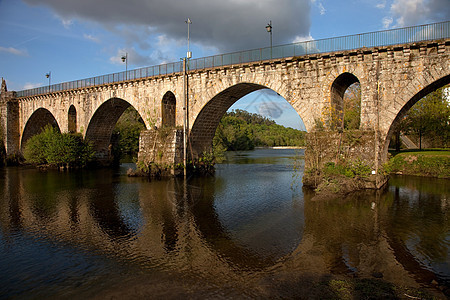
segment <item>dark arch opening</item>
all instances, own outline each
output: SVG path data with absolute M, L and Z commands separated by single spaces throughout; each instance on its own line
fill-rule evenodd
M 162 102 L 162 126 L 165 127 L 175 127 L 176 121 L 176 100 L 175 96 L 172 92 L 168 91 L 163 97 Z
M 358 78 L 354 75 L 350 73 L 343 73 L 336 78 L 332 85 L 331 90 L 331 105 L 329 115 L 329 122 L 331 129 L 336 129 L 340 130 L 344 129 L 345 125 L 344 119 L 345 103 L 348 101 L 344 101 L 344 97 L 348 89 L 352 86 L 352 90 L 356 92 L 355 96 L 358 97 L 358 90 L 359 82 Z M 360 119 L 360 114 L 353 117 Z M 359 107 L 360 105 L 360 88 L 359 90 Z M 359 128 L 359 122 L 357 127 Z M 356 127 L 351 129 L 357 129 Z M 358 101 L 354 101 L 355 103 Z M 349 106 L 346 107 L 349 108 Z
M 390 142 L 393 135 L 402 119 L 404 118 L 406 114 L 416 103 L 429 94 L 449 84 L 450 84 L 450 75 L 448 75 L 432 83 L 425 87 L 421 90 L 415 95 L 404 105 L 390 125 L 388 133 L 384 142 L 382 157 L 381 156 L 382 161 L 386 161 Z
M 75 109 L 74 105 L 71 105 L 68 112 L 68 132 L 71 133 L 75 133 L 77 129 L 77 119 L 76 107 Z
M 126 109 L 132 105 L 125 100 L 118 98 L 112 98 L 101 104 L 92 117 L 88 126 L 85 137 L 92 145 L 98 162 L 106 164 L 112 162 L 113 158 L 112 153 L 113 147 L 111 139 L 113 131 L 117 122 Z
M 50 125 L 60 131 L 59 125 L 54 117 L 51 112 L 43 108 L 39 108 L 31 115 L 26 124 L 22 135 L 21 150 L 23 150 L 28 140 L 33 136 L 38 134 L 42 131 L 45 126 Z
M 139 151 L 139 142 L 140 132 L 146 128 L 144 120 L 133 106 L 129 106 L 120 117 L 117 122 L 112 133 L 111 142 L 113 150 L 113 161 L 116 165 L 122 162 L 124 163 L 136 161 Z

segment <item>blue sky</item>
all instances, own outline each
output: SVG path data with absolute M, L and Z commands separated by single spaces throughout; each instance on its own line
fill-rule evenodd
M 0 76 L 6 79 L 9 90 L 20 90 L 47 85 L 46 73 L 51 72 L 51 82 L 56 83 L 69 81 L 122 71 L 126 68 L 120 57 L 128 52 L 128 69 L 161 64 L 176 61 L 185 56 L 187 48 L 187 26 L 184 21 L 189 17 L 193 22 L 190 28 L 192 58 L 269 46 L 270 40 L 265 28 L 268 22 L 273 21 L 273 45 L 313 39 L 319 39 L 435 22 L 450 20 L 449 0 L 233 0 L 94 0 L 0 0 Z M 286 101 L 271 91 L 263 91 L 246 97 L 238 101 L 233 107 L 263 114 L 281 124 L 295 128 L 302 128 L 301 120 Z

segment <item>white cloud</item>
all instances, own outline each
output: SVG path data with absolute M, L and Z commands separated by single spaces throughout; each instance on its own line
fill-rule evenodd
M 72 19 L 68 19 L 60 18 L 61 22 L 64 27 L 64 28 L 68 29 L 73 25 L 73 21 Z
M 294 43 L 298 43 L 307 41 L 311 41 L 314 40 L 312 36 L 310 34 L 306 36 L 296 36 L 292 42 Z
M 310 0 L 311 4 L 317 7 L 319 10 L 320 15 L 325 15 L 326 11 L 325 6 L 324 8 L 323 4 L 321 0 Z
M 28 56 L 28 52 L 26 50 L 22 50 L 12 47 L 1 47 L 0 45 L 0 52 L 4 52 L 15 55 L 20 56 Z
M 396 27 L 400 27 L 417 25 L 434 22 L 445 21 L 449 20 L 450 18 L 449 0 L 393 0 L 390 9 L 390 16 L 382 20 L 383 24 Z M 391 23 L 385 22 L 385 20 L 393 19 Z
M 321 2 L 318 3 L 318 4 L 320 12 L 320 15 L 325 15 L 326 11 L 326 10 Z
M 24 85 L 22 90 L 32 89 L 34 88 L 41 87 L 42 85 L 42 83 L 32 83 L 26 82 L 28 83 L 24 83 L 26 84 Z
M 88 34 L 83 34 L 83 37 L 88 40 L 96 43 L 100 43 L 100 40 L 96 37 L 92 35 Z
M 380 9 L 384 9 L 386 6 L 386 0 L 382 1 L 381 2 L 376 4 L 376 8 Z
M 391 24 L 393 23 L 393 19 L 388 17 L 384 17 L 386 18 L 383 18 L 382 22 L 383 24 L 383 28 L 386 29 L 390 28 Z

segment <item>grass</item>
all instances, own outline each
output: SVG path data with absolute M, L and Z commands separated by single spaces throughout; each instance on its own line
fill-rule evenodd
M 450 149 L 427 149 L 419 150 L 415 149 L 412 149 L 408 150 L 401 150 L 400 152 L 390 151 L 389 153 L 394 156 L 401 155 L 421 155 L 440 156 L 450 156 Z
M 402 151 L 398 153 L 391 153 L 394 155 L 386 165 L 385 168 L 387 172 L 408 175 L 424 176 L 442 178 L 450 178 L 450 150 L 446 149 L 428 149 L 426 150 L 412 150 Z

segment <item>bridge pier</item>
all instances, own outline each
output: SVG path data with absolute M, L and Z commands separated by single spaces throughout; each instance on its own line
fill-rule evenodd
M 0 112 L 1 118 L 0 129 L 0 133 L 2 152 L 6 155 L 5 159 L 9 158 L 18 157 L 20 154 L 20 149 L 19 110 L 19 103 L 16 97 L 16 92 L 12 91 L 7 91 L 6 81 L 2 78 L 1 88 L 0 93 Z
M 323 181 L 324 177 L 330 175 L 323 172 L 327 164 L 351 167 L 354 172 L 345 175 L 350 177 L 354 175 L 354 180 L 352 180 L 353 187 L 346 187 L 350 190 L 357 189 L 380 189 L 387 181 L 387 176 L 383 173 L 381 155 L 383 140 L 379 132 L 372 130 L 353 130 L 339 131 L 325 130 L 323 131 L 314 131 L 307 134 L 307 145 L 305 153 L 305 170 L 303 180 L 303 185 L 308 187 L 317 188 Z
M 183 131 L 180 129 L 176 129 L 171 127 L 163 128 L 144 130 L 140 133 L 139 144 L 139 149 L 137 166 L 152 175 L 165 175 L 178 176 L 183 174 Z

